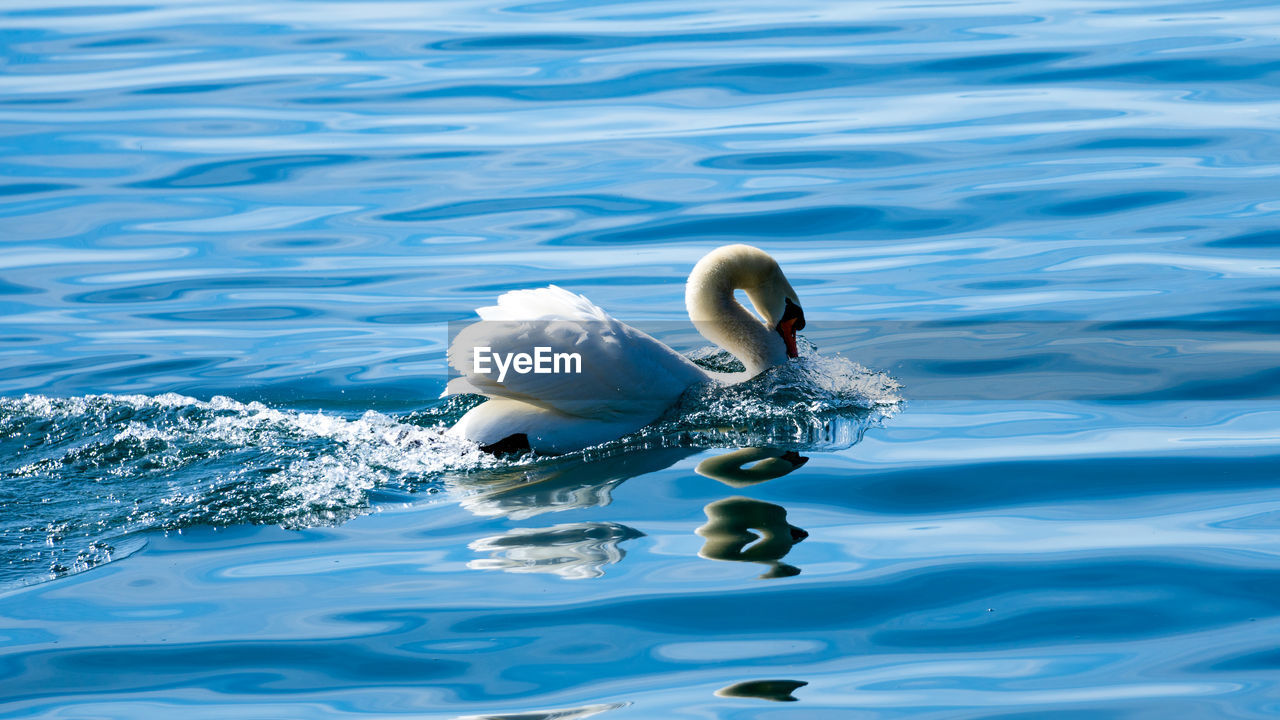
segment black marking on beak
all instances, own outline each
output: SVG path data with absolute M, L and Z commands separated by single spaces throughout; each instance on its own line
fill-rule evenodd
M 785 302 L 784 315 L 779 321 L 775 328 L 786 344 L 786 351 L 789 358 L 798 358 L 798 349 L 796 341 L 796 332 L 806 327 L 803 311 L 800 306 L 788 298 Z
M 803 330 L 805 326 L 805 320 L 803 311 L 801 307 L 790 299 L 788 297 L 785 301 L 785 308 L 782 320 L 793 319 L 795 322 L 793 326 L 795 331 Z

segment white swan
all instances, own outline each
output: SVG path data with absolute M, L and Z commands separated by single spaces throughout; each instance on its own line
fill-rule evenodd
M 709 382 L 738 383 L 798 356 L 795 333 L 804 327 L 804 317 L 797 295 L 773 258 L 757 248 L 741 244 L 721 247 L 704 256 L 691 271 L 686 287 L 686 306 L 691 319 L 702 336 L 734 355 L 746 367 L 743 373 L 709 373 L 664 344 L 613 317 L 583 297 L 554 286 L 504 293 L 495 305 L 476 310 L 482 321 L 467 327 L 454 338 L 447 355 L 450 366 L 461 375 L 448 382 L 443 396 L 473 392 L 490 398 L 467 413 L 447 432 L 472 440 L 493 453 L 527 449 L 548 453 L 570 452 L 620 437 L 657 420 L 690 387 Z M 538 372 L 515 364 L 504 374 L 487 362 L 477 367 L 476 348 L 485 348 L 481 357 L 513 359 L 518 353 L 534 354 L 537 348 L 547 349 L 544 359 L 563 353 L 566 359 L 559 372 Z M 761 318 L 757 319 L 733 297 L 736 289 L 743 290 Z M 573 368 L 566 357 L 576 353 L 582 359 Z

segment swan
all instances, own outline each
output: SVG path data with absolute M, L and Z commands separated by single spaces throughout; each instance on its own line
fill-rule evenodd
M 618 438 L 656 421 L 690 388 L 708 383 L 730 384 L 745 381 L 798 355 L 795 333 L 806 325 L 799 298 L 777 263 L 766 251 L 737 243 L 712 250 L 694 266 L 687 281 L 685 299 L 689 317 L 700 334 L 738 359 L 746 369 L 739 373 L 709 372 L 654 338 L 618 320 L 582 296 L 556 286 L 508 292 L 499 297 L 496 305 L 477 309 L 481 321 L 462 329 L 450 344 L 446 358 L 458 376 L 449 381 L 441 397 L 474 392 L 488 399 L 465 414 L 446 434 L 471 440 L 490 453 L 529 450 L 550 455 L 570 452 Z M 734 291 L 743 289 L 759 318 L 735 299 Z M 544 363 L 541 371 L 530 358 L 539 354 Z

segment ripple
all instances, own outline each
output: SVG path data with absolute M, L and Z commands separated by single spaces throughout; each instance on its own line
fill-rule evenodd
M 141 317 L 170 321 L 201 322 L 254 322 L 294 320 L 317 315 L 321 312 L 311 308 L 278 306 L 254 306 L 211 310 L 156 313 L 145 314 Z
M 1215 143 L 1215 138 L 1203 137 L 1113 137 L 1093 140 L 1076 145 L 1074 149 L 1083 150 L 1152 149 L 1199 147 Z
M 328 155 L 287 155 L 206 163 L 187 167 L 168 176 L 134 184 L 133 187 L 146 188 L 211 188 L 287 181 L 303 170 L 361 161 L 365 159 L 358 156 L 332 154 Z
M 1265 230 L 1214 240 L 1204 244 L 1208 247 L 1241 248 L 1261 248 L 1280 247 L 1280 231 L 1270 230 Z
M 748 153 L 710 157 L 698 162 L 700 166 L 730 170 L 748 170 L 755 171 L 767 169 L 889 167 L 921 162 L 923 158 L 900 152 L 877 151 L 842 151 L 838 152 L 804 152 Z
M 1160 191 L 1150 191 L 1117 195 L 1109 195 L 1057 204 L 1044 207 L 1043 212 L 1050 215 L 1079 216 L 1096 215 L 1128 211 L 1145 207 L 1179 201 L 1187 197 L 1187 193 Z
M 975 222 L 968 217 L 951 213 L 933 213 L 905 208 L 858 206 L 830 206 L 751 213 L 734 213 L 693 220 L 681 220 L 641 224 L 632 228 L 559 238 L 554 243 L 566 245 L 589 244 L 650 243 L 656 241 L 669 241 L 687 238 L 719 238 L 820 236 L 856 232 L 870 234 L 875 233 L 882 237 L 914 237 L 950 229 L 958 230 Z
M 116 284 L 113 288 L 76 294 L 67 298 L 69 302 L 96 304 L 130 304 L 144 302 L 168 302 L 198 292 L 235 289 L 271 288 L 275 289 L 330 288 L 353 287 L 390 281 L 398 276 L 316 277 L 306 277 L 283 275 L 256 275 L 224 276 L 209 275 L 189 279 L 131 285 Z
M 1026 83 L 1038 83 L 1089 80 L 1168 83 L 1216 83 L 1267 79 L 1280 70 L 1280 62 L 1245 62 L 1207 58 L 1185 58 L 1177 60 L 1127 62 L 1033 73 L 1016 77 L 1012 81 Z
M 632 35 L 575 35 L 557 34 L 497 35 L 469 37 L 446 40 L 428 45 L 428 49 L 440 51 L 545 50 L 557 51 L 566 50 L 573 51 L 610 49 L 643 45 L 729 43 L 751 40 L 766 40 L 840 37 L 898 32 L 903 28 L 893 25 L 823 25 L 819 26 L 797 26 L 735 31 L 709 31 L 693 33 Z
M 553 209 L 563 209 L 589 215 L 614 215 L 622 213 L 657 212 L 676 209 L 677 204 L 614 196 L 585 195 L 581 196 L 552 196 L 474 201 L 441 206 L 420 208 L 383 215 L 382 219 L 398 222 L 418 222 L 472 217 L 482 215 Z
M 252 80 L 251 81 L 214 83 L 166 85 L 143 88 L 131 91 L 135 94 L 144 95 L 164 95 L 209 93 L 227 90 L 236 90 L 257 85 L 269 84 L 270 81 Z

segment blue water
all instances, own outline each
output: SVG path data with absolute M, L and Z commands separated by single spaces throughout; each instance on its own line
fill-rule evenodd
M 761 2 L 327 2 L 107 4 L 55 1 L 0 8 L 0 718 L 568 719 L 573 718 L 1270 718 L 1280 714 L 1280 490 L 1276 486 L 1280 444 L 1280 200 L 1280 12 L 1264 2 L 765 3 Z M 683 280 L 702 253 L 727 242 L 751 242 L 776 256 L 806 305 L 806 357 L 792 370 L 719 397 L 698 397 L 629 441 L 558 459 L 495 460 L 439 433 L 475 400 L 440 401 L 448 327 L 508 290 L 558 283 L 714 364 L 684 321 Z M 735 458 L 761 462 L 757 483 L 715 469 Z

